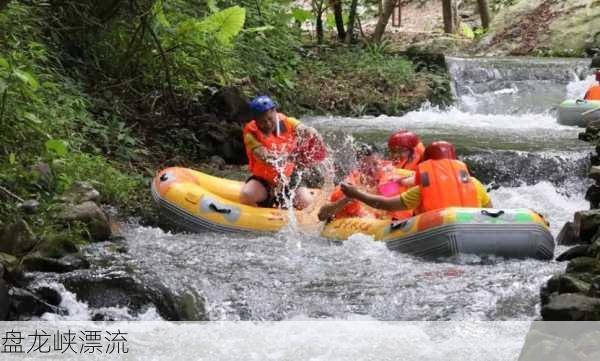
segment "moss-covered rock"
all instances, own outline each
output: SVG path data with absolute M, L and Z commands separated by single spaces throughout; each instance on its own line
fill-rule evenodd
M 0 230 L 0 252 L 12 254 L 18 256 L 24 255 L 32 249 L 36 245 L 37 241 L 36 237 L 29 225 L 25 220 L 21 219 L 7 226 Z

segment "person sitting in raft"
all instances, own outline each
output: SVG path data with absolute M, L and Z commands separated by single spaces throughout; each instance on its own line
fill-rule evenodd
M 388 140 L 388 150 L 394 166 L 401 169 L 405 169 L 415 171 L 417 170 L 417 165 L 422 162 L 425 149 L 423 144 L 415 133 L 405 130 L 399 130 L 391 135 Z
M 483 185 L 475 178 L 470 176 L 466 165 L 456 159 L 456 152 L 453 145 L 444 141 L 439 141 L 433 143 L 426 148 L 424 156 L 425 161 L 418 165 L 416 175 L 416 185 L 396 197 L 384 197 L 363 192 L 352 185 L 345 183 L 341 184 L 341 190 L 348 198 L 357 199 L 374 208 L 391 211 L 414 209 L 416 214 L 449 207 L 464 207 L 487 208 L 492 207 L 492 202 Z
M 392 175 L 393 169 L 389 163 L 383 160 L 379 153 L 372 147 L 366 144 L 361 144 L 357 150 L 356 155 L 358 166 L 346 177 L 345 182 L 370 192 L 378 192 L 382 184 L 386 184 Z M 363 205 L 358 201 L 345 197 L 339 185 L 330 196 L 329 203 L 323 206 L 318 213 L 318 217 L 320 221 L 327 221 L 335 219 L 354 217 L 386 218 L 403 219 L 412 216 L 412 212 L 401 211 L 399 212 L 379 212 Z
M 295 167 L 294 157 L 298 138 L 321 138 L 313 128 L 305 126 L 298 120 L 277 112 L 276 104 L 270 97 L 262 95 L 255 98 L 249 103 L 254 119 L 245 125 L 243 132 L 243 139 L 251 173 L 241 191 L 240 199 L 241 203 L 252 206 L 269 207 L 284 205 L 283 197 L 289 198 L 290 188 L 290 178 Z M 294 206 L 298 209 L 303 209 L 311 203 L 313 197 L 305 187 L 299 187 L 295 189 Z
M 600 70 L 597 70 L 595 76 L 598 83 L 595 84 L 590 87 L 587 91 L 584 97 L 585 100 L 600 100 Z
M 415 133 L 405 130 L 399 130 L 391 135 L 388 140 L 388 150 L 392 164 L 395 169 L 396 176 L 392 180 L 398 183 L 400 187 L 408 187 L 414 185 L 414 173 L 417 169 L 418 164 L 422 162 L 425 149 L 423 144 Z M 397 187 L 396 194 L 383 194 L 389 196 L 399 194 L 400 189 Z

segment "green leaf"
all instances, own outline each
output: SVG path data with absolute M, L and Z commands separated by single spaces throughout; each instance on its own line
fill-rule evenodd
M 274 26 L 266 25 L 268 26 L 264 26 L 251 28 L 244 29 L 244 32 L 249 33 L 262 32 L 274 30 L 275 28 Z
M 461 32 L 463 36 L 469 39 L 473 39 L 475 36 L 475 34 L 469 25 L 465 23 L 461 23 L 460 25 L 461 29 Z
M 207 0 L 206 3 L 208 8 L 211 13 L 215 13 L 219 12 L 219 9 L 217 5 L 216 0 Z
M 15 153 L 10 153 L 9 156 L 8 161 L 9 159 L 9 164 L 13 165 L 16 164 L 16 157 Z
M 38 82 L 33 75 L 27 72 L 16 69 L 14 71 L 13 69 L 13 74 L 23 82 L 29 85 L 32 90 L 36 90 L 40 87 Z
M 2 94 L 8 87 L 7 83 L 1 79 L 0 80 L 0 94 Z
M 53 154 L 59 157 L 64 157 L 67 153 L 67 145 L 65 141 L 57 139 L 49 139 L 45 144 L 46 149 L 48 152 Z
M 29 112 L 25 112 L 23 115 L 24 118 L 36 124 L 40 124 L 43 122 L 34 114 Z
M 292 16 L 297 22 L 303 23 L 311 19 L 313 16 L 312 12 L 298 7 L 295 7 L 291 9 Z
M 164 28 L 168 28 L 172 26 L 171 25 L 165 15 L 162 1 L 157 1 L 152 7 L 152 13 L 154 16 L 156 20 L 156 24 L 157 24 Z
M 244 8 L 238 6 L 234 6 L 211 15 L 201 21 L 198 25 L 198 30 L 204 32 L 213 33 L 220 42 L 226 45 L 230 44 L 234 37 L 238 35 L 244 26 L 246 12 Z
M 5 58 L 1 57 L 0 58 L 0 68 L 7 68 L 7 69 L 9 68 L 9 64 L 7 60 Z

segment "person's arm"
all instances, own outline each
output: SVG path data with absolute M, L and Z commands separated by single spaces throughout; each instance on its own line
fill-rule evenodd
M 276 154 L 268 151 L 266 147 L 265 147 L 259 142 L 255 138 L 252 134 L 246 134 L 244 137 L 244 143 L 246 148 L 251 150 L 255 157 L 261 160 L 269 163 L 273 163 L 282 158 L 282 154 Z
M 319 221 L 325 221 L 329 219 L 344 208 L 348 204 L 353 201 L 351 198 L 343 197 L 345 198 L 340 199 L 336 201 L 325 205 L 319 210 L 318 217 Z
M 400 196 L 389 198 L 366 193 L 359 191 L 357 188 L 345 183 L 342 183 L 341 186 L 342 191 L 347 197 L 359 200 L 372 207 L 378 209 L 389 211 L 395 211 L 406 210 L 408 209 L 405 205 Z

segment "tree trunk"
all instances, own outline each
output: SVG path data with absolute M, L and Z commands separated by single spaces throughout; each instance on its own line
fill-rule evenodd
M 345 40 L 346 45 L 351 43 L 353 38 L 354 26 L 356 15 L 357 10 L 358 0 L 352 0 L 350 8 L 349 17 L 348 27 L 345 39 Z
M 452 7 L 453 0 L 442 0 L 443 11 L 444 29 L 445 33 L 454 33 L 455 31 L 453 20 L 453 13 L 452 15 L 453 5 Z
M 323 24 L 322 13 L 318 13 L 316 19 L 316 26 L 317 38 L 317 42 L 318 44 L 322 44 L 324 39 L 324 33 Z
M 383 35 L 387 26 L 389 19 L 393 12 L 395 7 L 399 0 L 385 0 L 382 13 L 381 14 L 376 25 L 372 38 L 372 40 L 377 42 L 381 41 Z
M 483 28 L 485 29 L 489 28 L 490 22 L 490 17 L 488 4 L 487 0 L 478 0 L 478 8 L 481 18 L 481 23 Z
M 336 26 L 338 39 L 341 41 L 345 40 L 346 33 L 343 20 L 343 15 L 342 0 L 330 0 L 331 6 L 333 10 Z
M 323 21 L 322 17 L 325 10 L 325 0 L 312 0 L 312 8 L 314 15 L 316 19 L 316 26 L 317 40 L 318 44 L 322 44 L 324 39 Z

